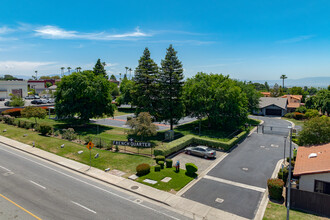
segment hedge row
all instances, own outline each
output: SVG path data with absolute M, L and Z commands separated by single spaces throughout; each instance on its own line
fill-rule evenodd
M 203 138 L 191 135 L 187 135 L 183 137 L 173 141 L 168 144 L 156 147 L 154 151 L 154 156 L 160 155 L 167 156 L 184 148 L 189 145 L 193 144 L 198 144 L 207 146 L 220 149 L 227 151 L 247 136 L 249 132 L 245 131 L 243 131 L 238 135 L 227 142 L 225 142 Z

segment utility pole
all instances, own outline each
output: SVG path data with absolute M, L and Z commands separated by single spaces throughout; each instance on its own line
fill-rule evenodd
M 290 203 L 291 184 L 291 174 L 292 170 L 291 163 L 292 142 L 292 134 L 293 130 L 292 126 L 287 127 L 290 129 L 290 142 L 289 159 L 289 174 L 288 179 L 289 183 L 287 197 L 287 220 L 289 220 Z
M 284 137 L 284 157 L 283 158 L 285 163 L 285 157 L 286 147 L 287 137 Z

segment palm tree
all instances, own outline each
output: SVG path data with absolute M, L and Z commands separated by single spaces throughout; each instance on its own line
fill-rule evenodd
M 36 80 L 38 80 L 38 74 L 37 76 L 38 72 L 37 69 L 35 72 L 36 76 Z
M 61 67 L 60 70 L 61 68 L 61 77 L 63 77 L 64 73 L 64 71 L 65 67 Z
M 72 67 L 67 67 L 69 73 L 70 75 L 71 68 Z
M 76 70 L 78 72 L 82 71 L 81 70 L 81 67 L 77 67 Z
M 288 78 L 287 77 L 287 76 L 283 74 L 284 75 L 280 75 L 282 76 L 279 78 L 283 80 L 283 89 L 284 87 L 284 80 Z
M 128 70 L 130 73 L 130 79 L 132 79 L 131 75 L 132 69 L 130 67 Z
M 125 67 L 126 71 L 126 77 L 127 75 L 127 71 L 129 68 L 130 67 Z
M 121 73 L 119 73 L 120 75 L 120 82 L 121 80 Z

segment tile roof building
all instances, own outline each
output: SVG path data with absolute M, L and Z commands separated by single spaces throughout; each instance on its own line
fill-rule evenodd
M 289 95 L 285 95 L 280 98 L 287 98 L 288 100 L 288 104 L 287 108 L 288 112 L 293 112 L 298 108 L 303 105 L 305 104 L 303 103 L 301 103 L 302 97 L 302 95 L 291 95 L 287 94 Z
M 330 194 L 330 143 L 322 145 L 304 147 L 306 146 L 299 147 L 298 150 L 293 175 L 299 178 L 299 189 L 312 192 L 317 192 L 321 193 Z

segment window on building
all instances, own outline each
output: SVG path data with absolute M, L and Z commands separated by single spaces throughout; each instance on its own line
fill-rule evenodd
M 328 194 L 330 195 L 330 183 L 328 182 L 321 181 L 317 180 L 315 180 L 314 191 L 315 192 L 321 193 Z

